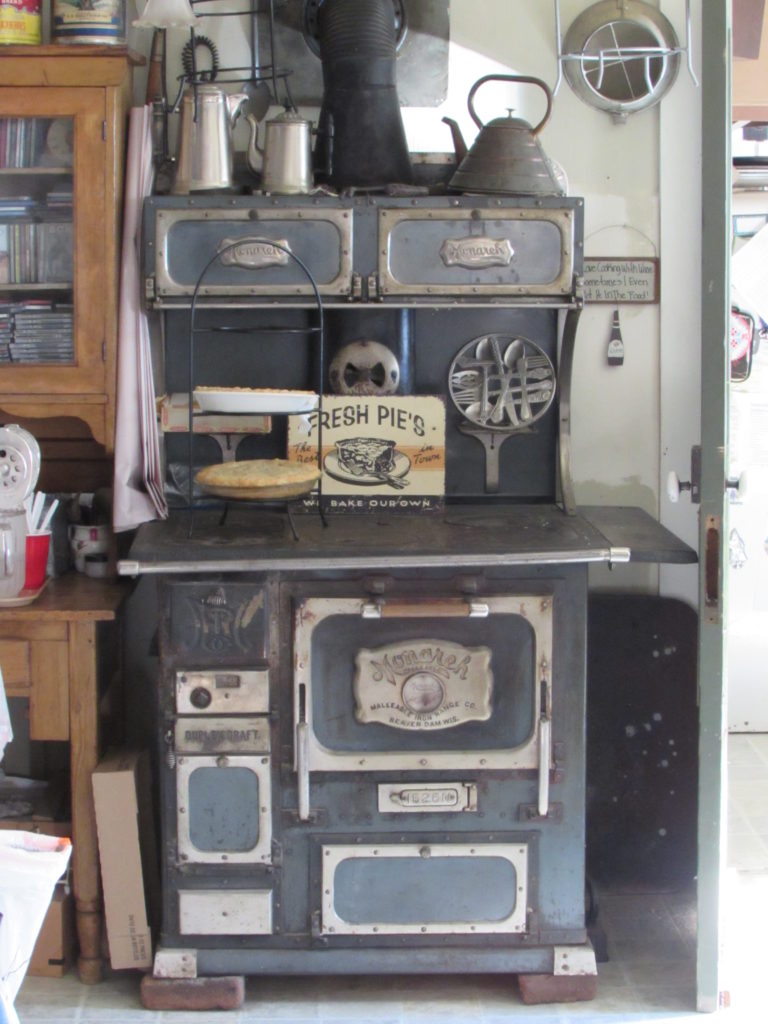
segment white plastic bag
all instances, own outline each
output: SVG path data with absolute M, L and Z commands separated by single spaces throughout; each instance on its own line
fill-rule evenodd
M 0 1021 L 7 1020 L 9 1024 L 17 1024 L 18 1018 L 12 1005 L 23 981 L 39 932 L 48 909 L 56 882 L 66 870 L 71 853 L 70 839 L 42 835 L 26 831 L 0 830 Z

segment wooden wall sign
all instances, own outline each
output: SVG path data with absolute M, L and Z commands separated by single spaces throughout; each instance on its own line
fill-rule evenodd
M 586 303 L 657 303 L 659 299 L 659 260 L 655 258 L 584 258 L 584 298 Z

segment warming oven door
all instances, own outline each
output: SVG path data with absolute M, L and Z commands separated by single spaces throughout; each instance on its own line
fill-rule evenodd
M 295 606 L 294 733 L 300 819 L 308 819 L 310 812 L 310 780 L 314 772 L 453 772 L 524 771 L 538 773 L 539 814 L 548 813 L 551 754 L 553 603 L 552 594 L 519 592 L 485 597 L 369 600 L 351 597 L 308 597 Z M 423 804 L 448 798 L 442 787 L 433 791 L 420 784 L 417 792 L 396 797 Z M 457 801 L 473 800 L 472 791 L 457 785 L 449 796 Z

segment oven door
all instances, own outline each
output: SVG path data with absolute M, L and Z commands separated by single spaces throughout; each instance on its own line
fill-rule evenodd
M 348 597 L 308 597 L 295 607 L 294 735 L 300 818 L 308 818 L 312 772 L 450 771 L 526 770 L 539 772 L 539 813 L 547 814 L 551 750 L 553 600 L 551 594 L 518 593 L 465 599 L 370 600 Z

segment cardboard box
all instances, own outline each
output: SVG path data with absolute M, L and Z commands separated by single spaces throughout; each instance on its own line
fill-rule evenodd
M 74 909 L 74 899 L 66 884 L 59 882 L 55 888 L 51 902 L 36 942 L 26 973 L 32 976 L 61 977 L 70 969 L 74 958 L 75 942 Z
M 159 882 L 152 812 L 152 790 L 148 753 L 128 751 L 109 755 L 99 764 L 92 777 L 107 934 L 111 966 L 115 969 L 151 967 L 153 926 L 158 905 Z

